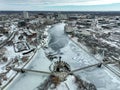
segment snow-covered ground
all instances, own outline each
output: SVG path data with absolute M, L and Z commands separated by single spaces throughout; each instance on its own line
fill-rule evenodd
M 40 85 L 40 83 L 41 83 L 46 79 L 48 75 L 43 74 L 39 74 L 38 72 L 38 74 L 34 73 L 20 73 L 14 80 L 7 88 L 7 90 L 34 90 L 38 88 L 36 87 Z M 36 70 L 49 71 L 49 66 L 51 63 L 46 57 L 43 50 L 41 49 L 39 49 L 35 55 L 29 63 L 25 68 L 32 69 L 32 70 Z
M 59 53 L 58 56 L 60 55 L 61 56 L 63 61 L 65 61 L 69 64 L 70 64 L 72 70 L 89 65 L 94 64 L 99 62 L 92 56 L 86 52 L 76 44 L 67 37 L 68 36 L 64 34 L 64 25 L 63 23 L 61 24 L 56 24 L 51 30 L 52 35 L 54 35 L 53 40 L 54 41 L 51 41 L 49 46 L 53 45 L 52 48 L 56 47 L 56 45 L 61 45 L 60 43 L 62 43 L 62 46 L 59 46 L 61 47 L 57 49 L 59 50 L 60 48 L 60 51 L 62 54 Z M 80 76 L 82 79 L 92 83 L 97 87 L 97 90 L 120 90 L 120 78 L 118 77 L 109 70 L 103 66 L 102 68 L 98 68 L 98 67 L 91 68 L 81 71 L 75 73 L 75 74 Z M 39 90 L 37 87 L 49 76 L 44 74 L 30 73 L 21 73 L 4 89 L 7 90 Z M 42 49 L 39 49 L 35 55 L 32 59 L 30 63 L 24 68 L 26 68 L 34 70 L 49 71 L 49 67 L 56 59 L 52 61 L 52 62 L 47 59 L 44 52 L 46 52 Z M 73 81 L 73 77 L 70 77 L 68 81 L 65 82 L 68 83 L 69 83 L 70 90 L 76 90 L 76 86 L 73 85 L 74 79 Z M 63 87 L 65 86 L 61 83 L 57 88 L 59 90 L 68 90 L 68 89 Z M 65 39 L 66 40 L 70 41 L 68 42 L 64 42 Z M 57 39 L 60 42 L 56 43 Z M 58 35 L 60 35 L 65 35 L 62 37 Z M 64 38 L 64 40 L 61 38 L 65 37 Z M 71 81 L 73 82 L 68 82 Z M 64 44 L 64 48 L 63 46 Z
M 3 35 L 4 36 L 0 36 L 0 45 L 5 39 L 6 41 L 7 37 Z
M 18 40 L 15 39 L 16 37 L 18 38 L 17 34 L 16 36 L 16 31 L 17 33 L 19 29 L 16 24 L 11 22 L 11 26 L 7 28 L 11 29 L 9 31 L 11 35 L 10 34 L 8 39 L 7 37 L 7 40 L 5 43 L 6 44 L 1 44 L 1 55 L 3 56 L 0 56 L 0 76 L 1 74 L 0 78 L 0 82 L 1 86 L 0 87 L 2 87 L 6 85 L 16 74 L 16 72 L 12 70 L 11 71 L 11 67 L 23 67 L 28 61 L 29 63 L 29 61 L 34 54 L 34 52 L 28 53 L 30 54 L 23 55 L 23 53 L 25 53 L 29 51 L 30 50 L 26 50 L 19 52 L 15 52 L 15 49 L 13 44 L 14 42 L 12 44 L 12 41 L 14 38 L 17 43 Z M 8 41 L 9 42 L 10 40 L 9 46 L 8 44 L 7 46 L 7 41 Z M 33 49 L 33 47 L 29 47 L 32 49 Z M 5 57 L 6 61 L 2 59 L 4 59 Z M 5 80 L 2 79 L 5 77 Z M 19 32 L 18 34 L 20 34 Z M 27 48 L 27 45 L 26 46 Z
M 72 90 L 77 90 L 77 86 L 75 82 L 75 77 L 71 75 L 69 75 L 66 80 L 66 81 L 60 83 L 57 87 L 58 88 L 52 89 L 55 90 L 69 90 L 67 89 Z M 50 90 L 51 90 L 51 89 L 50 88 Z
M 21 51 L 20 53 L 15 53 L 14 48 L 13 46 L 6 46 L 5 48 L 8 50 L 5 52 L 5 56 L 9 59 L 14 58 L 17 56 L 22 56 L 22 55 Z

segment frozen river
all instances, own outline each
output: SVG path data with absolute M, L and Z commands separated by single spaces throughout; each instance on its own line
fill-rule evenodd
M 81 48 L 78 46 L 68 38 L 68 37 L 64 32 L 64 23 L 60 23 L 55 25 L 49 30 L 48 31 L 50 35 L 49 36 L 50 39 L 48 45 L 50 47 L 55 51 L 58 51 L 62 53 L 63 54 L 59 54 L 62 56 L 62 60 L 66 61 L 69 65 L 70 64 L 72 70 L 75 69 L 89 65 L 97 63 L 97 60 L 86 52 Z M 76 75 L 78 75 L 83 79 L 94 84 L 97 88 L 99 90 L 120 90 L 120 79 L 110 71 L 108 69 L 104 67 L 100 68 L 95 67 L 82 71 L 76 72 Z M 20 73 L 5 89 L 6 90 L 38 90 L 37 87 L 49 76 L 44 74 L 28 73 Z M 46 58 L 45 54 L 43 49 L 40 48 L 32 59 L 30 63 L 24 68 L 26 68 L 34 70 L 49 71 L 49 67 L 53 61 L 52 62 Z

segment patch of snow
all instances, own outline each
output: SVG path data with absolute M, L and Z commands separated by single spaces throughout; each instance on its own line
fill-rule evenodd
M 7 52 L 6 50 L 5 55 L 8 59 L 15 58 L 17 56 L 21 56 L 22 58 L 22 53 L 17 53 L 14 51 L 14 47 L 12 46 L 6 46 Z
M 0 37 L 0 43 L 4 41 L 4 40 L 8 38 L 4 35 Z
M 114 47 L 119 48 L 116 44 L 116 43 L 111 42 L 101 38 L 99 40 L 102 42 L 109 44 L 109 45 Z

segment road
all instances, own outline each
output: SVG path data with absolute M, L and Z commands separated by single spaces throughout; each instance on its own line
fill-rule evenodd
M 93 57 L 77 45 L 71 40 L 68 37 L 64 32 L 64 23 L 60 23 L 55 25 L 48 31 L 50 35 L 49 34 L 50 39 L 48 45 L 49 43 L 48 47 L 53 49 L 52 53 L 59 51 L 58 55 L 62 56 L 62 60 L 68 62 L 66 63 L 70 64 L 72 70 L 82 67 L 90 65 L 97 63 L 99 62 Z M 115 74 L 105 67 L 103 66 L 104 67 L 100 68 L 95 67 L 91 68 L 81 71 L 75 73 L 75 74 L 80 76 L 82 79 L 92 83 L 97 87 L 97 90 L 120 90 L 120 78 L 115 75 Z M 7 90 L 39 90 L 37 87 L 49 76 L 45 74 L 27 73 L 21 73 L 4 89 Z M 44 52 L 46 52 L 41 48 L 39 49 L 38 49 L 36 53 L 32 59 L 29 63 L 25 68 L 34 70 L 38 70 L 45 71 L 49 72 L 49 67 L 55 60 L 51 61 L 47 59 Z
M 8 41 L 10 41 L 14 38 L 17 31 L 13 31 L 11 34 L 4 42 L 0 43 L 0 48 L 1 48 L 6 45 Z

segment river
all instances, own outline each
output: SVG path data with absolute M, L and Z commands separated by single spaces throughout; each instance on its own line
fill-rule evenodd
M 72 70 L 89 65 L 97 63 L 97 61 L 96 59 L 86 52 L 72 41 L 68 38 L 68 37 L 64 32 L 64 23 L 60 23 L 58 24 L 54 24 L 52 28 L 48 30 L 49 34 L 49 41 L 48 46 L 56 52 L 56 51 L 60 51 L 62 53 L 61 56 L 63 61 L 65 61 L 69 64 L 70 64 Z M 97 90 L 120 90 L 120 78 L 115 75 L 110 71 L 106 68 L 105 67 L 99 68 L 95 67 L 93 68 L 92 68 L 78 72 L 77 72 L 74 74 L 79 75 L 82 79 L 92 83 L 97 87 Z M 44 74 L 28 73 L 20 73 L 6 88 L 5 90 L 37 90 L 37 87 L 49 76 Z M 41 50 L 40 48 L 32 59 L 31 61 L 25 68 L 36 70 L 47 71 L 49 71 L 49 67 L 52 62 L 47 59 L 45 55 L 44 51 L 41 47 Z

